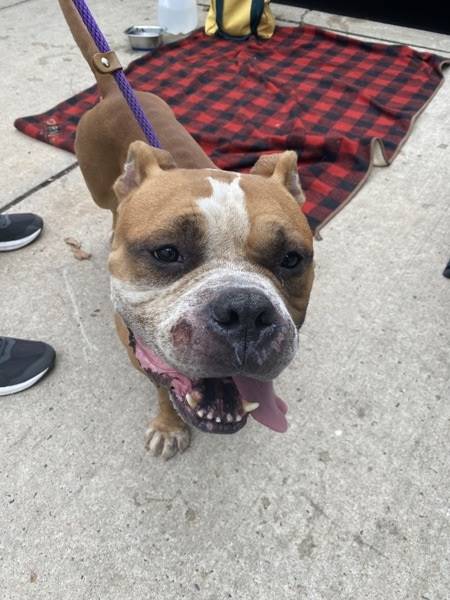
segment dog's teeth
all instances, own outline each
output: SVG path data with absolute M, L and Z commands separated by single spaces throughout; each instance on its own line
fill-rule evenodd
M 212 420 L 214 415 L 213 416 L 213 411 L 211 410 L 207 415 L 207 419 Z
M 201 418 L 203 418 L 205 414 L 205 411 L 202 409 L 201 409 L 197 411 L 197 415 Z
M 242 402 L 243 406 L 244 412 L 249 413 L 255 410 L 259 407 L 259 403 L 255 402 L 249 402 L 244 399 Z
M 242 416 L 238 414 L 237 414 L 235 418 L 236 422 L 240 422 L 242 420 Z
M 229 423 L 233 421 L 233 417 L 229 412 L 226 416 L 227 423 L 228 421 Z
M 216 417 L 215 421 L 218 423 L 222 422 L 221 421 L 221 417 L 219 416 L 217 417 Z
M 189 405 L 192 409 L 195 409 L 198 403 L 198 400 L 194 399 L 190 393 L 189 392 L 186 396 L 186 400 Z

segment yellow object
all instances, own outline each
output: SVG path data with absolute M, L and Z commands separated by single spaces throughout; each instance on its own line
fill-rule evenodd
M 211 0 L 210 7 L 207 16 L 205 26 L 205 33 L 211 36 L 216 35 L 227 38 L 244 39 L 253 34 L 260 38 L 269 39 L 273 35 L 275 27 L 275 19 L 271 11 L 269 4 L 270 0 Z

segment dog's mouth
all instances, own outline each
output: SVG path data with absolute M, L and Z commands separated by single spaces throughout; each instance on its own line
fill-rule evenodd
M 183 420 L 205 432 L 229 434 L 239 431 L 246 423 L 249 415 L 253 416 L 260 423 L 277 432 L 284 432 L 287 428 L 287 421 L 285 416 L 288 406 L 275 394 L 272 381 L 262 381 L 242 375 L 219 378 L 206 378 L 195 380 L 190 379 L 169 365 L 146 346 L 129 330 L 129 342 L 142 368 L 154 383 L 169 388 L 173 405 Z

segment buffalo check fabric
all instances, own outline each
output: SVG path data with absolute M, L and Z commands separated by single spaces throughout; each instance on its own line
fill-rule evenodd
M 372 164 L 375 139 L 380 140 L 386 165 L 392 160 L 405 139 L 415 118 L 431 98 L 441 82 L 444 59 L 431 53 L 421 53 L 405 46 L 365 42 L 307 25 L 293 28 L 278 28 L 272 39 L 265 41 L 253 39 L 243 42 L 207 37 L 199 30 L 185 40 L 161 48 L 131 63 L 126 72 L 134 89 L 152 92 L 166 100 L 180 120 L 220 169 L 246 172 L 261 154 L 293 149 L 297 152 L 300 177 L 306 197 L 304 208 L 312 229 L 316 230 L 343 206 L 364 181 Z M 83 113 L 99 100 L 93 87 L 63 102 L 43 114 L 16 119 L 15 126 L 26 134 L 72 152 L 77 123 Z

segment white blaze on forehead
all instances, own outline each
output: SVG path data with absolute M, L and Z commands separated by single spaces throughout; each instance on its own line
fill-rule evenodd
M 229 258 L 234 255 L 241 255 L 250 230 L 250 221 L 246 206 L 245 194 L 240 185 L 240 176 L 236 175 L 231 182 L 221 181 L 212 177 L 207 178 L 212 188 L 211 196 L 199 199 L 197 203 L 207 221 L 207 252 L 209 257 L 216 256 L 223 258 Z

